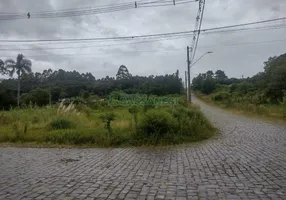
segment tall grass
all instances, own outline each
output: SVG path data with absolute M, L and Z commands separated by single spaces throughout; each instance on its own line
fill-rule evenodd
M 136 108 L 107 107 L 91 108 L 83 104 L 75 105 L 71 103 L 68 106 L 63 104 L 38 108 L 30 107 L 23 109 L 15 109 L 8 111 L 1 111 L 0 116 L 0 142 L 35 143 L 42 144 L 91 145 L 104 147 L 113 146 L 137 146 L 146 145 L 177 144 L 187 142 L 196 141 L 209 138 L 214 134 L 215 130 L 203 115 L 198 108 L 187 108 L 182 104 L 174 107 L 166 106 L 154 106 L 147 109 L 144 106 Z M 113 113 L 112 119 L 109 119 L 109 113 Z
M 254 97 L 234 97 L 229 94 L 230 93 L 222 92 L 218 92 L 210 95 L 204 95 L 200 93 L 196 93 L 197 96 L 202 99 L 208 102 L 211 102 L 216 104 L 223 108 L 233 111 L 256 117 L 277 120 L 286 122 L 286 97 L 284 97 L 284 101 L 279 104 L 268 104 L 256 103 L 256 102 Z

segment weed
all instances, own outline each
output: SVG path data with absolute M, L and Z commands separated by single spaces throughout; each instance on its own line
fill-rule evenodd
M 0 125 L 8 125 L 14 122 L 15 120 L 13 117 L 6 112 L 2 112 L 4 113 L 0 113 Z
M 138 115 L 139 111 L 140 111 L 138 106 L 133 106 L 128 109 L 129 113 L 131 113 L 133 116 L 134 121 L 135 125 L 135 129 L 137 133 L 138 127 Z M 132 124 L 132 121 L 131 119 L 131 123 Z M 131 125 L 131 127 L 133 126 Z
M 74 115 L 80 115 L 80 112 L 77 111 L 74 104 L 73 103 L 72 101 L 70 104 L 66 105 L 65 104 L 63 101 L 59 106 L 57 112 L 58 116 L 59 114 Z
M 32 121 L 31 120 L 32 124 L 36 124 L 40 122 L 40 120 L 38 116 L 33 116 Z
M 105 121 L 105 127 L 107 130 L 110 136 L 112 133 L 111 121 L 115 120 L 115 114 L 112 112 L 106 112 L 106 113 L 100 116 L 100 118 L 104 123 Z
M 13 123 L 12 125 L 12 129 L 15 136 L 17 140 L 20 138 L 21 134 L 20 128 L 20 124 L 16 122 L 17 123 Z
M 53 130 L 67 129 L 71 129 L 75 127 L 75 124 L 73 122 L 66 119 L 57 119 L 53 120 L 53 121 L 49 123 L 48 128 L 52 129 Z

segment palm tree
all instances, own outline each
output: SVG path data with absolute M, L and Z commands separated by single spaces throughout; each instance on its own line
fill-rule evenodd
M 16 63 L 14 60 L 10 59 L 9 59 L 5 61 L 6 69 L 9 70 L 9 73 L 11 77 L 16 73 L 18 77 L 18 83 L 17 100 L 17 104 L 19 107 L 20 103 L 20 84 L 21 76 L 22 74 L 31 73 L 31 69 L 32 63 L 30 60 L 23 58 L 25 57 L 21 54 L 18 54 Z

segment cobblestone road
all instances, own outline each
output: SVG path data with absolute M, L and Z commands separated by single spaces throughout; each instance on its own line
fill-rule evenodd
M 199 102 L 203 111 L 223 132 L 220 136 L 200 144 L 194 144 L 175 147 L 149 149 L 137 148 L 113 149 L 40 149 L 18 148 L 0 148 L 1 155 L 0 160 L 0 199 L 105 199 L 222 199 L 286 199 L 286 127 L 267 123 L 227 113 Z

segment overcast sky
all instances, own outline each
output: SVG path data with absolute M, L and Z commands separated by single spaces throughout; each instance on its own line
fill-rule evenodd
M 79 44 L 75 43 L 46 45 L 39 46 L 28 44 L 21 45 L 16 43 L 10 44 L 0 42 L 0 59 L 15 58 L 20 52 L 33 61 L 33 72 L 42 71 L 49 68 L 53 69 L 76 70 L 80 72 L 91 72 L 97 79 L 108 75 L 114 77 L 120 64 L 126 65 L 132 75 L 155 75 L 173 73 L 178 69 L 182 78 L 186 69 L 186 46 L 191 45 L 192 37 L 148 43 L 140 43 L 111 46 L 105 46 L 111 42 L 94 42 Z M 0 21 L 0 39 L 40 39 L 73 38 L 107 37 L 140 35 L 193 30 L 198 7 L 198 3 L 191 3 L 182 5 L 144 8 L 121 11 L 112 13 L 63 18 L 45 19 L 31 19 Z M 263 70 L 263 62 L 271 56 L 282 54 L 286 52 L 286 20 L 284 20 L 285 28 L 255 31 L 244 31 L 232 33 L 214 34 L 201 34 L 196 59 L 209 50 L 215 53 L 207 55 L 195 65 L 192 71 L 192 76 L 205 72 L 210 69 L 215 70 L 219 69 L 224 70 L 229 77 L 251 76 Z M 282 17 L 286 17 L 286 0 L 207 0 L 202 28 L 206 28 L 252 22 Z M 35 12 L 71 8 L 80 8 L 90 6 L 106 5 L 124 2 L 133 2 L 129 0 L 29 0 L 0 0 L 0 12 L 19 13 Z M 52 48 L 67 47 L 82 47 L 84 48 L 55 49 L 46 49 L 42 47 Z M 2 50 L 7 49 L 29 48 L 33 50 Z M 266 42 L 274 40 L 282 40 L 277 42 Z M 83 46 L 96 46 L 87 48 Z M 70 53 L 74 56 L 66 56 Z

